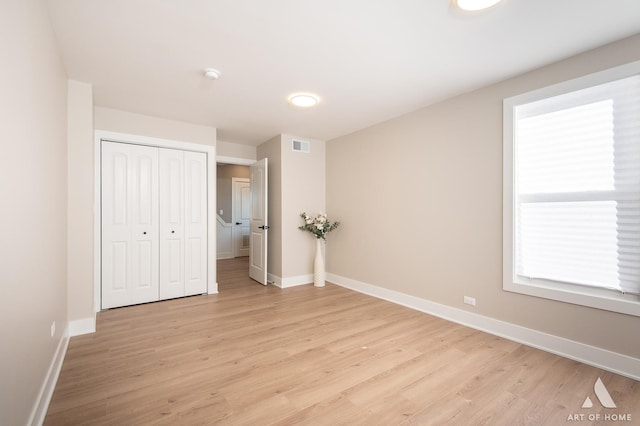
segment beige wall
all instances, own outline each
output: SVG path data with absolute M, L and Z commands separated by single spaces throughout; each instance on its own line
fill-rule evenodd
M 503 98 L 635 60 L 640 59 L 640 35 L 563 61 L 498 84 L 451 99 L 327 143 L 327 202 L 329 213 L 342 220 L 344 227 L 331 238 L 328 254 L 328 270 L 335 274 L 440 303 L 634 357 L 640 357 L 637 331 L 640 327 L 640 318 L 502 291 L 502 102 Z M 477 308 L 462 304 L 465 295 L 477 298 Z
M 217 202 L 216 212 L 226 223 L 232 223 L 232 178 L 241 178 L 250 179 L 250 170 L 248 166 L 234 165 L 220 165 L 217 168 L 217 190 L 216 194 Z M 220 216 L 220 210 L 223 210 L 223 214 Z
M 94 295 L 93 286 L 93 240 L 94 168 L 93 105 L 92 86 L 88 84 L 69 80 L 68 85 L 67 149 L 68 203 L 68 311 L 69 321 L 93 320 L 95 316 L 93 302 Z
M 278 278 L 286 285 L 288 280 L 298 283 L 302 277 L 313 274 L 313 258 L 315 251 L 315 241 L 313 236 L 298 229 L 302 222 L 300 214 L 305 211 L 311 215 L 325 210 L 325 141 L 302 138 L 310 143 L 310 153 L 293 152 L 291 147 L 294 136 L 284 134 L 273 138 L 258 147 L 258 159 L 269 158 L 269 224 L 270 228 L 269 235 L 268 272 Z
M 217 157 L 227 157 L 243 159 L 248 160 L 256 160 L 257 148 L 253 146 L 239 144 L 222 141 L 218 139 L 216 146 L 216 153 Z
M 114 109 L 96 106 L 94 110 L 95 129 L 172 140 L 216 146 L 216 128 L 153 117 Z
M 282 228 L 281 224 L 282 220 L 282 194 L 281 189 L 282 179 L 281 136 L 277 136 L 257 147 L 257 160 L 268 158 L 268 224 L 270 228 L 268 232 L 268 263 L 267 267 L 268 273 L 280 277 L 282 276 Z
M 281 220 L 283 243 L 282 262 L 282 278 L 289 278 L 313 274 L 313 262 L 315 250 L 315 238 L 309 233 L 298 230 L 298 226 L 302 225 L 301 213 L 306 212 L 312 215 L 325 211 L 325 142 L 306 138 L 300 138 L 310 143 L 310 153 L 294 152 L 292 148 L 292 135 L 282 135 L 282 215 Z
M 0 113 L 3 137 L 0 155 L 0 197 L 3 207 L 0 211 L 2 243 L 0 247 L 0 296 L 2 307 L 0 311 L 0 422 L 4 425 L 26 425 L 64 331 L 67 319 L 67 142 L 66 138 L 67 92 L 66 76 L 58 54 L 46 7 L 41 0 L 3 2 L 0 17 L 0 51 L 3 59 L 0 71 Z M 50 327 L 53 321 L 57 324 L 55 335 L 50 337 Z

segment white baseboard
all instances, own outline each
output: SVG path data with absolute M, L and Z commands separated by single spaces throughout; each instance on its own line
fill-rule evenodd
M 291 277 L 284 278 L 268 273 L 268 281 L 276 286 L 281 288 L 285 288 L 309 284 L 313 284 L 313 274 L 309 274 Z
M 278 287 L 282 287 L 281 281 L 282 281 L 280 277 L 270 273 L 267 273 L 267 277 L 268 283 L 272 284 Z
M 74 320 L 69 322 L 69 337 L 79 336 L 85 334 L 94 333 L 96 330 L 96 320 L 95 315 L 91 318 L 86 318 L 78 320 Z
M 56 350 L 37 398 L 32 410 L 30 417 L 27 423 L 28 425 L 37 426 L 42 425 L 44 421 L 62 366 L 69 342 L 68 327 L 66 327 L 58 343 Z
M 640 360 L 626 355 L 610 351 L 517 325 L 409 295 L 329 273 L 326 280 L 340 286 L 401 305 L 482 331 L 580 362 L 640 381 Z
M 217 254 L 216 260 L 217 260 L 231 259 L 235 257 L 230 252 L 226 253 L 227 252 L 223 253 L 219 252 Z
M 292 287 L 301 285 L 312 284 L 313 282 L 313 274 L 302 275 L 298 276 L 283 278 L 281 282 L 281 287 L 284 288 Z

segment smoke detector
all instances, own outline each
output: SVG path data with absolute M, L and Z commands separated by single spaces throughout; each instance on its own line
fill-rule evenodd
M 219 70 L 212 68 L 208 68 L 204 70 L 204 74 L 205 76 L 206 77 L 213 80 L 217 80 L 220 76 L 221 74 Z

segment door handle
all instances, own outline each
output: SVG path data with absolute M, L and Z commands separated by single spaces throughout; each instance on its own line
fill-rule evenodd
M 242 225 L 242 222 L 235 222 L 235 225 Z
M 266 230 L 270 229 L 270 226 L 266 225 L 262 226 L 257 227 L 264 230 Z

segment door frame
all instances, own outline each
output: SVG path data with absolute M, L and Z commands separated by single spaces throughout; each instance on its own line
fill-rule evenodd
M 101 144 L 103 140 L 124 143 L 205 153 L 207 157 L 207 240 L 207 294 L 218 294 L 216 262 L 216 230 L 215 221 L 211 219 L 214 215 L 216 210 L 216 153 L 215 146 L 192 143 L 180 141 L 100 130 L 94 130 L 94 137 L 94 260 L 94 277 L 93 281 L 94 305 L 94 311 L 98 313 L 101 309 L 101 175 Z
M 232 231 L 232 255 L 237 258 L 238 254 L 238 247 L 236 247 L 236 238 L 235 233 L 237 232 L 235 223 L 236 219 L 235 220 L 236 214 L 236 202 L 237 200 L 235 186 L 236 183 L 250 183 L 250 179 L 246 178 L 237 178 L 233 177 L 232 180 L 232 222 L 233 226 Z

